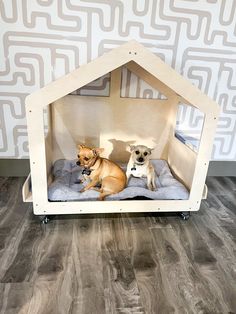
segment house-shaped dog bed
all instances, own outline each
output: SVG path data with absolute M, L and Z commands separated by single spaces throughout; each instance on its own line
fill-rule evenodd
M 95 213 L 161 211 L 195 211 L 199 209 L 201 199 L 206 193 L 205 182 L 219 110 L 218 105 L 166 64 L 159 58 L 135 41 L 131 41 L 107 53 L 28 96 L 26 100 L 26 109 L 28 132 L 31 173 L 28 177 L 23 187 L 23 200 L 33 202 L 34 213 L 38 215 L 68 214 L 79 213 Z M 150 194 L 148 190 L 144 193 L 145 187 L 145 182 L 132 180 L 126 191 L 122 191 L 120 195 L 113 195 L 103 202 L 96 200 L 96 194 L 87 193 L 84 197 L 79 192 L 80 188 L 76 181 L 81 170 L 75 164 L 78 143 L 105 148 L 105 156 L 122 164 L 125 169 L 129 155 L 126 150 L 127 145 L 137 142 L 149 146 L 155 146 L 152 156 L 154 166 L 159 177 L 157 182 L 158 188 L 157 194 Z M 202 132 L 197 152 L 181 141 L 175 135 L 176 116 L 179 102 L 200 110 L 204 116 Z M 121 97 L 121 79 L 123 66 L 164 95 L 166 99 L 145 99 Z M 109 96 L 94 96 L 68 95 L 76 90 L 103 76 L 110 72 L 110 89 Z M 137 196 L 145 196 L 147 199 L 137 199 Z

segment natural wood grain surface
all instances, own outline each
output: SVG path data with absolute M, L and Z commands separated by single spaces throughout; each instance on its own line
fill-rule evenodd
M 210 313 L 215 314 L 236 313 L 236 178 L 209 178 L 207 183 L 209 188 L 208 199 L 202 202 L 200 211 L 193 214 L 188 221 L 183 221 L 175 214 L 126 214 L 116 215 L 58 216 L 47 225 L 40 224 L 38 218 L 33 215 L 31 205 L 21 201 L 21 188 L 24 178 L 0 178 L 0 313 L 56 314 L 129 313 L 158 313 L 162 314 L 177 313 Z

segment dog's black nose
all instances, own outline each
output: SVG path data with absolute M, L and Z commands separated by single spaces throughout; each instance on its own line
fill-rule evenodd
M 143 162 L 145 160 L 141 157 L 139 157 L 138 160 L 139 162 Z
M 77 160 L 76 165 L 80 166 L 80 161 L 78 161 Z

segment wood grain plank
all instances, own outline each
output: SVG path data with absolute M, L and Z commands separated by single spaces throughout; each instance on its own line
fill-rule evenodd
M 22 201 L 21 191 L 21 187 L 23 183 L 23 178 L 7 178 L 3 183 L 0 189 L 1 194 L 0 201 L 0 226 L 3 227 L 3 223 L 5 228 L 9 226 L 9 231 L 11 231 L 13 227 L 18 225 L 19 221 L 23 218 L 23 215 L 27 212 L 28 208 L 28 204 L 24 204 Z
M 29 303 L 32 296 L 33 290 L 33 284 L 31 283 L 10 283 L 6 284 L 0 284 L 0 313 L 3 314 L 24 314 L 28 313 L 29 307 Z
M 227 234 L 218 226 L 214 219 L 207 221 L 201 217 L 196 215 L 196 216 L 193 222 L 196 228 L 203 237 L 205 242 L 209 247 L 211 252 L 217 260 L 218 280 L 218 286 L 226 303 L 231 307 L 231 311 L 236 308 L 236 298 L 235 300 L 236 292 L 236 251 L 232 249 L 232 245 L 228 245 L 229 241 Z M 209 222 L 211 222 L 210 225 L 212 227 L 209 227 Z
M 208 209 L 205 213 L 206 216 L 211 217 L 215 217 L 216 221 L 216 222 L 225 232 L 234 243 L 236 243 L 236 208 L 234 204 L 230 199 L 230 194 L 229 192 L 228 200 L 222 194 L 220 197 L 211 193 L 210 192 L 208 198 L 206 201 L 207 207 L 208 205 Z M 229 243 L 231 242 L 230 240 Z
M 187 255 L 178 236 L 176 236 L 175 230 L 165 229 L 153 229 L 152 232 L 155 242 L 156 250 L 159 262 L 161 266 L 163 275 L 165 277 L 169 298 L 175 306 L 176 313 L 223 313 L 229 309 L 226 307 L 222 307 L 221 303 L 218 301 L 216 296 L 211 291 L 211 286 L 206 284 L 206 280 L 202 281 L 202 277 Z
M 218 197 L 223 205 L 224 205 L 224 207 L 228 209 L 234 217 L 236 220 L 236 192 L 232 193 L 228 193 L 227 195 L 222 195 L 219 197 L 218 195 Z
M 230 183 L 226 185 L 224 184 L 222 179 L 219 177 L 209 177 L 211 178 L 207 178 L 206 184 L 207 184 L 209 190 L 216 195 L 222 195 L 226 194 L 229 190 L 229 187 Z
M 221 273 L 217 263 L 217 259 L 214 255 L 205 241 L 202 235 L 193 223 L 194 217 L 192 217 L 190 222 L 189 220 L 187 224 L 183 222 L 174 224 L 173 227 L 177 237 L 178 237 L 187 256 L 192 265 L 192 273 L 193 273 L 195 282 L 201 287 L 199 294 L 206 300 L 208 300 L 209 307 L 213 313 L 227 313 L 230 309 L 224 294 L 224 288 L 225 280 L 222 273 Z
M 73 260 L 75 267 L 75 280 L 77 288 L 73 298 L 75 302 L 74 301 L 73 313 L 89 314 L 92 313 L 105 313 L 104 289 L 103 278 L 102 253 L 101 252 L 101 227 L 99 219 L 94 218 L 90 219 L 85 216 L 84 218 L 75 220 L 73 228 Z
M 232 192 L 234 191 L 235 193 L 236 189 L 236 181 L 234 177 L 208 177 L 206 181 L 208 188 L 214 195 L 227 195 Z
M 172 228 L 171 224 L 171 220 L 170 218 L 171 214 L 169 213 L 150 213 L 146 218 L 147 222 L 149 226 L 149 228 L 159 228 L 163 229 L 164 228 Z M 176 219 L 176 215 L 172 215 L 175 216 Z
M 140 294 L 135 276 L 133 267 L 131 262 L 131 258 L 129 252 L 123 251 L 103 250 L 103 265 L 104 287 L 104 292 L 106 308 L 106 313 L 145 313 L 145 312 L 140 299 Z
M 0 203 L 0 313 L 45 314 L 86 313 L 195 313 L 236 313 L 235 295 L 236 267 L 236 248 L 235 244 L 236 220 L 235 198 L 236 182 L 235 178 L 210 178 L 210 187 L 207 200 L 203 201 L 199 212 L 192 214 L 189 221 L 183 222 L 175 215 L 164 215 L 149 213 L 138 214 L 67 216 L 57 217 L 44 227 L 32 213 L 32 207 L 22 203 L 20 190 L 23 183 L 23 178 L 8 178 L 0 181 L 1 198 Z
M 16 237 L 12 237 L 12 242 L 9 248 L 5 250 L 5 254 L 3 254 L 3 261 L 0 272 L 0 282 L 3 283 L 15 282 L 32 281 L 33 275 L 35 271 L 37 254 L 36 251 L 39 244 L 42 238 L 43 232 L 39 222 L 34 221 L 29 219 L 30 214 L 24 218 L 26 218 L 22 226 L 19 226 L 19 230 L 16 233 Z
M 66 220 L 60 219 L 51 222 L 57 225 L 52 228 L 45 239 L 45 244 L 48 243 L 45 247 L 44 253 L 41 257 L 35 282 L 33 296 L 30 305 L 29 313 L 38 313 L 42 314 L 49 313 L 96 313 L 96 311 L 103 313 L 105 309 L 103 281 L 101 262 L 101 255 L 99 247 L 100 241 L 100 227 L 95 219 L 83 219 L 79 220 L 67 219 Z M 43 304 L 38 301 L 43 299 Z
M 132 263 L 134 270 L 139 289 L 142 302 L 146 313 L 174 313 L 175 309 L 174 306 L 169 299 L 168 292 L 166 288 L 166 284 L 165 279 L 162 272 L 160 264 L 156 257 L 151 235 L 151 234 L 144 216 L 142 220 L 140 216 L 137 220 L 133 216 L 130 220 L 131 226 L 132 248 Z
M 125 215 L 118 214 L 114 214 L 112 215 L 99 215 L 100 219 L 101 226 L 102 242 L 101 244 L 102 250 L 115 251 L 129 251 L 130 249 L 129 238 L 129 227 L 125 220 Z
M 127 215 L 119 214 L 107 217 L 105 214 L 101 220 L 102 246 L 104 286 L 104 290 L 106 309 L 106 313 L 144 313 L 141 301 L 138 287 L 131 261 L 130 250 L 130 226 L 127 222 Z
M 0 177 L 0 189 L 1 189 L 3 184 L 5 184 L 5 182 L 10 178 L 6 177 Z

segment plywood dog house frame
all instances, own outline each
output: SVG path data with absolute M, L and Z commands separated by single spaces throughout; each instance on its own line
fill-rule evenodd
M 206 193 L 205 181 L 219 112 L 219 106 L 155 55 L 135 41 L 131 41 L 107 53 L 87 64 L 80 67 L 69 74 L 51 83 L 40 90 L 28 96 L 26 100 L 26 111 L 28 130 L 30 161 L 31 174 L 27 179 L 23 187 L 23 197 L 25 201 L 32 201 L 34 214 L 39 215 L 98 213 L 139 212 L 188 211 L 195 211 L 199 209 L 201 200 Z M 125 141 L 132 140 L 137 126 L 131 126 L 135 119 L 126 121 L 146 106 L 150 121 L 151 133 L 158 138 L 159 148 L 154 157 L 166 159 L 173 173 L 190 191 L 189 200 L 158 200 L 90 201 L 52 202 L 48 200 L 48 185 L 52 180 L 51 169 L 54 161 L 60 157 L 71 157 L 70 150 L 74 151 L 72 157 L 76 158 L 74 149 L 79 140 L 76 136 L 76 129 L 80 128 L 73 119 L 85 120 L 86 111 L 90 106 L 91 102 L 96 110 L 104 110 L 100 123 L 101 131 L 99 145 L 106 148 L 108 137 L 117 138 L 117 134 Z M 198 152 L 196 153 L 176 138 L 174 132 L 177 108 L 181 102 L 199 109 L 204 115 L 204 122 Z M 131 71 L 151 86 L 157 89 L 167 97 L 167 99 L 144 99 L 126 98 L 120 96 L 121 77 L 121 66 L 125 66 Z M 111 72 L 110 93 L 109 97 L 103 97 L 68 95 L 74 91 L 103 76 Z M 49 122 L 47 135 L 45 137 L 44 114 L 46 108 L 48 108 Z M 116 125 L 114 132 L 108 128 Z M 72 143 L 68 137 L 68 133 L 73 138 Z M 125 127 L 129 128 L 128 132 L 124 132 Z M 124 107 L 125 115 L 121 115 Z M 67 127 L 63 121 L 67 119 Z M 104 116 L 109 112 L 108 119 Z M 113 116 L 114 121 L 109 121 Z M 143 144 L 147 143 L 143 138 Z M 70 124 L 68 119 L 72 119 Z

